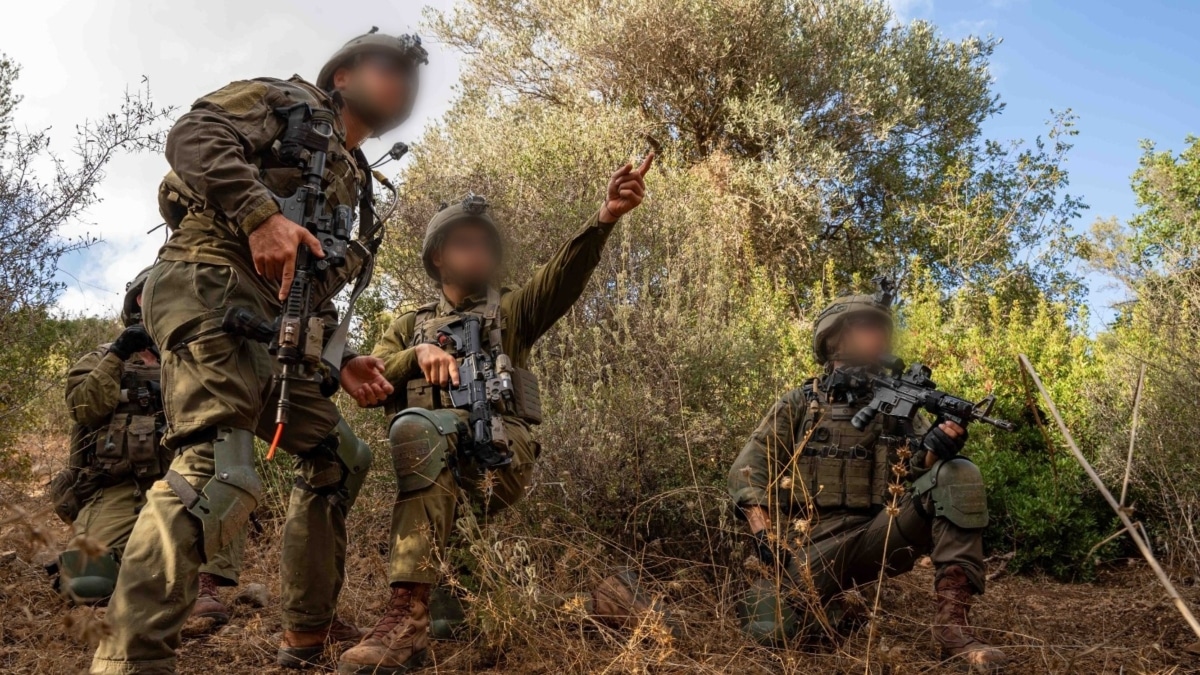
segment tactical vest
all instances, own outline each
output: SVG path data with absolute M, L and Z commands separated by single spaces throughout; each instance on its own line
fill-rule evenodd
M 518 418 L 532 425 L 540 424 L 543 418 L 541 408 L 539 383 L 535 374 L 524 368 L 514 367 L 512 374 L 515 403 L 513 410 L 500 410 L 501 414 Z M 487 300 L 463 311 L 483 317 L 483 343 L 487 350 L 498 344 L 503 351 L 502 335 L 505 328 L 505 320 L 500 309 L 500 296 L 497 290 L 489 289 Z M 458 320 L 459 316 L 455 314 L 441 316 L 437 315 L 438 301 L 421 306 L 416 312 L 414 331 L 409 344 L 438 344 L 438 330 Z M 406 386 L 406 406 L 427 409 L 453 408 L 448 393 L 423 378 L 409 380 Z
M 115 480 L 130 477 L 137 479 L 157 479 L 165 473 L 172 459 L 172 453 L 162 446 L 161 441 L 165 427 L 160 380 L 160 366 L 126 362 L 121 380 L 120 401 L 108 423 L 94 430 L 90 467 L 94 471 Z
M 877 510 L 889 501 L 888 487 L 891 474 L 891 466 L 896 460 L 895 450 L 905 439 L 887 427 L 889 418 L 881 415 L 861 432 L 851 424 L 852 416 L 866 404 L 854 405 L 830 401 L 806 384 L 805 392 L 809 400 L 809 407 L 798 436 L 799 442 L 793 454 L 794 472 L 792 489 L 793 498 L 802 503 L 807 496 L 818 509 Z

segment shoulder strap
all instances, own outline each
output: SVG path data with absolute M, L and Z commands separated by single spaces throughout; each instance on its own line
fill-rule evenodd
M 382 241 L 383 225 L 378 221 L 373 208 L 373 187 L 370 171 L 365 157 L 359 149 L 354 151 L 355 160 L 364 175 L 364 185 L 360 188 L 359 215 L 360 241 L 366 252 L 363 264 L 356 279 L 343 317 L 328 341 L 322 354 L 322 359 L 340 369 L 342 365 L 342 360 L 348 340 L 348 333 L 352 319 L 356 301 L 371 283 L 375 262 L 375 256 Z
M 439 303 L 434 301 L 420 306 L 413 312 L 414 316 L 413 335 L 410 337 L 415 346 L 417 338 L 420 333 L 421 326 L 432 318 Z

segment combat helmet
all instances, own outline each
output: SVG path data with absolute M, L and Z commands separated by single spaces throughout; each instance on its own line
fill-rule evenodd
M 881 318 L 891 324 L 893 320 L 891 306 L 895 296 L 893 281 L 884 277 L 877 277 L 873 280 L 879 285 L 879 290 L 875 294 L 849 295 L 836 298 L 820 313 L 814 323 L 812 348 L 814 357 L 819 364 L 825 364 L 831 357 L 826 348 L 830 338 L 834 336 L 849 317 L 867 315 Z
M 141 270 L 127 285 L 121 312 L 121 320 L 126 327 L 142 323 L 142 311 L 137 299 L 142 293 L 153 266 Z
M 498 254 L 502 254 L 501 235 L 499 227 L 490 214 L 490 208 L 486 199 L 477 195 L 471 194 L 457 204 L 443 204 L 441 209 L 436 213 L 427 226 L 422 247 L 422 262 L 429 277 L 440 282 L 437 270 L 432 261 L 432 254 L 441 244 L 447 231 L 454 225 L 468 222 L 481 224 L 488 228 L 495 238 L 497 245 L 496 249 Z
M 396 36 L 380 34 L 374 25 L 368 33 L 351 39 L 328 60 L 319 73 L 316 83 L 318 87 L 327 91 L 332 90 L 334 75 L 338 69 L 349 64 L 356 58 L 369 54 L 380 54 L 393 57 L 398 61 L 407 65 L 416 66 L 428 63 L 428 52 L 422 45 L 422 39 L 417 34 L 403 34 Z

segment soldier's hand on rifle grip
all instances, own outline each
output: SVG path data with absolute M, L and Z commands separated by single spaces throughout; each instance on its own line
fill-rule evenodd
M 460 385 L 459 369 L 457 360 L 439 346 L 427 343 L 418 345 L 414 348 L 418 361 L 418 365 L 426 380 L 440 387 L 445 387 L 449 384 L 456 386 Z
M 944 421 L 927 433 L 923 442 L 924 447 L 939 459 L 948 460 L 958 455 L 964 448 L 969 435 L 966 429 L 953 421 Z
M 318 239 L 304 227 L 288 219 L 279 212 L 264 220 L 249 236 L 249 244 L 256 272 L 268 280 L 280 283 L 279 300 L 285 300 L 290 289 L 295 272 L 297 253 L 300 245 L 305 245 L 317 258 L 324 258 L 325 254 Z

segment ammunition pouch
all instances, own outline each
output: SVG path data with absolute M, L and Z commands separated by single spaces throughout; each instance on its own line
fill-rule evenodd
M 403 493 L 417 491 L 431 486 L 445 469 L 450 468 L 452 459 L 449 436 L 464 432 L 459 428 L 460 417 L 450 410 L 433 410 L 418 408 L 408 408 L 394 416 L 389 426 L 389 441 L 399 492 Z
M 987 526 L 989 519 L 985 489 L 979 468 L 967 458 L 957 457 L 950 460 L 938 461 L 913 483 L 912 490 L 915 497 L 922 498 L 927 494 L 935 506 L 933 516 L 945 518 L 959 527 L 966 529 L 979 529 Z
M 189 512 L 199 520 L 202 530 L 201 554 L 205 561 L 240 536 L 253 511 L 261 498 L 262 485 L 254 466 L 254 434 L 247 430 L 223 428 L 218 430 L 216 439 L 211 442 L 215 468 L 213 477 L 198 491 L 180 474 L 172 470 L 167 472 L 164 479 L 180 499 Z
M 160 443 L 159 420 L 157 416 L 140 414 L 123 414 L 119 412 L 110 421 L 108 425 L 97 434 L 93 457 L 93 469 L 114 478 L 129 476 L 140 479 L 151 479 L 161 477 L 169 465 L 169 459 Z
M 802 489 L 792 488 L 793 494 L 802 498 L 806 493 L 818 509 L 834 509 L 870 510 L 880 508 L 886 503 L 888 492 L 890 446 L 885 441 L 878 424 L 874 424 L 861 431 L 854 428 L 850 421 L 856 409 L 845 405 L 823 406 L 817 419 L 807 419 L 801 431 L 801 438 L 807 438 L 805 444 L 795 450 L 796 476 L 792 479 L 804 482 Z
M 514 396 L 513 409 L 501 411 L 501 415 L 512 415 L 531 425 L 539 425 L 543 420 L 539 382 L 534 372 L 520 368 L 513 368 L 512 375 Z M 439 410 L 454 408 L 446 391 L 422 378 L 408 380 L 403 392 L 404 398 L 397 407 L 404 409 L 418 408 L 428 410 Z
M 107 424 L 99 428 L 90 437 L 89 470 L 102 475 L 109 481 L 117 481 L 130 477 L 139 480 L 152 480 L 161 477 L 169 467 L 173 454 L 160 444 L 165 424 L 161 401 L 160 366 L 126 362 L 122 378 L 118 404 Z
M 512 373 L 514 396 L 515 416 L 532 425 L 542 424 L 543 418 L 539 382 L 536 375 L 530 370 L 514 367 Z

